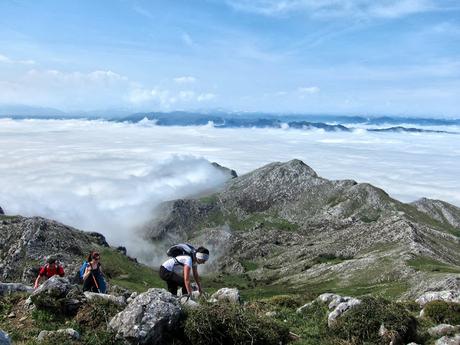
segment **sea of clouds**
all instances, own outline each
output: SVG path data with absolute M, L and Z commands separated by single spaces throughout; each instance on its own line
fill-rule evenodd
M 134 124 L 92 120 L 22 120 L 0 119 L 0 205 L 7 214 L 38 215 L 54 219 L 81 229 L 102 232 L 113 245 L 125 245 L 131 254 L 136 255 L 146 252 L 145 243 L 136 233 L 137 229 L 154 217 L 153 211 L 160 202 L 205 193 L 222 185 L 227 177 L 208 163 L 215 161 L 242 174 L 274 161 L 287 161 L 297 157 L 309 165 L 321 176 L 331 179 L 353 179 L 359 182 L 368 182 L 382 188 L 395 198 L 407 202 L 423 197 L 441 199 L 460 206 L 460 144 L 459 135 L 431 133 L 373 133 L 358 129 L 350 133 L 313 130 L 262 128 L 214 128 L 211 124 L 206 126 L 156 126 L 153 121 L 143 121 Z

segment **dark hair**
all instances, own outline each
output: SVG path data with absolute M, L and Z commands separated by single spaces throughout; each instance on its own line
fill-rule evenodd
M 49 256 L 47 259 L 47 263 L 50 264 L 56 263 L 57 259 L 55 256 Z
M 87 258 L 87 262 L 91 262 L 93 259 L 95 254 L 100 255 L 98 251 L 92 250 Z
M 200 246 L 196 251 L 200 253 L 202 253 L 208 255 L 209 255 L 210 252 L 209 251 L 207 248 Z

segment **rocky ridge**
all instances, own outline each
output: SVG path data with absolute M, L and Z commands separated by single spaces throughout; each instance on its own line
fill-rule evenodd
M 328 287 L 345 288 L 349 286 L 394 286 L 402 292 L 409 290 L 421 294 L 440 282 L 460 287 L 460 242 L 458 222 L 460 218 L 460 209 L 445 202 L 423 199 L 411 204 L 403 203 L 390 197 L 385 191 L 372 185 L 351 180 L 329 180 L 322 178 L 302 161 L 293 160 L 285 163 L 272 163 L 247 174 L 229 180 L 222 191 L 201 198 L 176 200 L 162 204 L 159 208 L 160 217 L 146 227 L 146 237 L 155 243 L 186 241 L 208 245 L 219 257 L 212 265 L 216 271 L 222 271 L 232 274 L 245 274 L 251 281 L 298 287 L 314 284 L 324 284 Z M 434 286 L 442 291 L 446 286 Z

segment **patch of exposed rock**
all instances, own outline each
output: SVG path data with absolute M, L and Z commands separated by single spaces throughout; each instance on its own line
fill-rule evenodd
M 213 294 L 211 295 L 210 300 L 211 303 L 222 301 L 228 302 L 236 304 L 240 304 L 241 302 L 241 298 L 238 289 L 234 288 L 221 288 Z
M 109 326 L 116 334 L 118 338 L 121 338 L 131 344 L 163 344 L 167 342 L 171 333 L 178 329 L 179 320 L 182 314 L 178 299 L 168 292 L 162 289 L 150 289 L 146 292 L 140 294 L 131 301 L 125 309 L 119 313 L 110 321 Z
M 66 328 L 68 329 L 60 329 L 56 331 L 47 331 L 45 330 L 40 332 L 37 338 L 38 343 L 39 342 L 48 341 L 52 342 L 52 339 L 57 336 L 64 336 L 69 339 L 72 340 L 78 340 L 80 339 L 80 335 L 78 332 L 71 328 Z
M 456 290 L 449 290 L 445 291 L 433 291 L 427 292 L 425 293 L 415 300 L 421 307 L 424 307 L 428 302 L 435 301 L 442 301 L 449 302 L 460 303 L 460 291 Z
M 44 257 L 54 255 L 64 265 L 67 277 L 74 277 L 78 271 L 83 258 L 97 245 L 108 246 L 104 236 L 98 233 L 90 233 L 78 230 L 55 221 L 37 217 L 8 216 L 0 218 L 0 279 L 4 282 L 20 281 L 31 284 L 37 276 L 39 267 L 44 261 Z
M 422 198 L 412 203 L 419 211 L 424 213 L 430 217 L 442 223 L 450 225 L 455 228 L 460 229 L 460 208 L 446 202 L 439 200 L 430 199 L 426 198 Z
M 21 283 L 1 283 L 0 281 L 0 296 L 10 295 L 11 294 L 21 292 L 27 293 L 31 293 L 33 292 L 33 288 L 32 286 L 28 286 Z

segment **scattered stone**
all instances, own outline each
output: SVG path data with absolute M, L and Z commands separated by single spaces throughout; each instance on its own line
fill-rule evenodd
M 87 301 L 91 302 L 92 301 L 104 301 L 110 303 L 112 303 L 116 305 L 124 307 L 127 303 L 125 297 L 123 296 L 117 296 L 106 294 L 89 292 L 87 291 L 83 293 Z
M 342 297 L 336 294 L 330 293 L 324 293 L 317 297 L 317 301 L 319 301 L 328 304 L 332 302 L 333 300 Z
M 9 294 L 20 292 L 32 293 L 33 291 L 33 287 L 29 286 L 19 283 L 0 283 L 0 296 L 11 295 Z
M 449 335 L 453 335 L 458 328 L 458 327 L 453 326 L 448 324 L 442 324 L 435 326 L 428 329 L 428 332 L 431 336 L 436 337 L 440 337 Z
M 241 301 L 238 289 L 234 288 L 221 288 L 213 294 L 211 296 L 209 301 L 213 303 L 219 301 L 225 301 L 237 304 L 241 304 Z
M 114 285 L 110 287 L 109 293 L 112 295 L 118 296 L 122 296 L 126 299 L 127 299 L 132 295 L 133 291 L 130 290 L 117 285 Z
M 199 305 L 200 304 L 193 300 L 193 296 L 192 298 L 188 296 L 181 296 L 179 299 L 179 301 L 181 305 L 182 306 L 193 309 L 197 308 Z
M 178 300 L 170 293 L 163 289 L 157 289 L 153 288 L 145 292 L 140 294 L 122 311 L 113 317 L 108 326 L 116 333 L 117 338 L 124 338 L 127 343 L 134 344 L 154 344 L 154 345 L 167 343 L 170 334 L 176 332 L 179 325 L 179 320 L 182 313 Z
M 436 345 L 460 345 L 460 334 L 458 334 L 452 337 L 444 336 L 436 341 L 435 344 Z
M 78 332 L 71 328 L 66 328 L 68 329 L 60 329 L 56 331 L 48 331 L 44 330 L 40 332 L 37 338 L 37 341 L 41 342 L 53 337 L 53 336 L 60 335 L 64 335 L 73 340 L 78 340 L 80 339 L 80 335 Z
M 0 345 L 10 345 L 11 343 L 11 341 L 8 335 L 8 334 L 1 330 L 0 331 Z
M 26 320 L 27 320 L 28 317 L 26 316 L 24 316 L 20 318 L 19 321 L 22 322 Z
M 267 312 L 266 311 L 265 316 L 270 317 L 274 317 L 278 314 L 277 313 L 276 311 L 269 311 L 271 312 Z
M 429 302 L 438 300 L 447 302 L 451 302 L 460 303 L 460 291 L 452 290 L 446 290 L 442 291 L 433 291 L 427 292 L 425 293 L 415 300 L 418 304 L 422 307 Z
M 300 314 L 301 313 L 305 310 L 309 308 L 313 303 L 314 302 L 309 302 L 304 305 L 296 309 L 296 313 Z
M 10 315 L 9 313 L 7 317 L 10 318 L 15 318 L 16 316 L 17 315 L 13 312 L 10 313 Z

